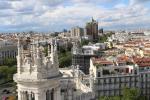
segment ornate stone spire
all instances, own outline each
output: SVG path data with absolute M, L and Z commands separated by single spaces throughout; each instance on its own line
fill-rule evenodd
M 37 45 L 37 58 L 40 58 L 40 54 L 39 45 L 39 40 L 38 38 Z
M 54 40 L 52 38 L 51 43 L 51 59 L 53 65 L 54 63 Z
M 49 58 L 51 53 L 50 48 L 50 44 L 48 42 L 48 56 Z
M 57 67 L 59 67 L 58 56 L 57 52 L 58 54 L 57 49 L 57 40 L 56 39 L 52 39 L 51 44 L 51 58 L 52 64 L 53 64 Z
M 33 47 L 33 62 L 34 64 L 32 65 L 35 65 L 36 59 L 36 47 L 35 40 L 33 40 L 33 45 L 32 43 Z
M 27 50 L 23 50 L 22 53 L 24 53 L 25 57 L 22 57 L 22 61 L 24 61 L 24 64 L 23 62 L 21 66 L 20 63 L 20 58 L 19 58 L 21 54 L 20 47 L 20 39 L 18 39 L 18 53 L 17 62 L 18 66 L 17 70 L 17 74 L 14 75 L 14 80 L 17 84 L 18 96 L 18 100 L 30 100 L 34 98 L 34 100 L 49 100 L 50 98 L 53 100 L 60 100 L 60 82 L 59 80 L 61 75 L 60 75 L 59 71 L 56 67 L 55 62 L 53 62 L 53 65 L 49 59 L 49 57 L 44 57 L 46 56 L 40 54 L 42 54 L 42 48 L 39 47 L 39 39 L 35 45 L 35 43 L 32 43 L 28 45 L 31 46 L 33 44 L 33 46 L 31 49 L 34 51 L 30 53 L 32 54 L 28 54 Z M 56 50 L 56 46 L 55 48 L 53 43 L 52 46 L 53 61 L 58 61 L 55 59 L 57 58 L 54 51 L 54 47 Z M 20 67 L 22 68 L 21 73 L 20 72 Z M 34 62 L 33 59 L 32 59 L 33 57 L 31 56 L 34 56 Z M 48 64 L 46 64 L 46 61 L 47 61 Z M 43 60 L 43 59 L 47 59 L 47 60 Z M 50 91 L 52 92 L 47 92 Z
M 54 58 L 56 67 L 60 68 L 59 67 L 58 55 L 57 48 L 57 40 L 55 39 L 54 51 L 55 59 Z
M 21 58 L 22 60 L 21 50 L 20 37 L 18 35 L 18 44 L 17 45 L 18 49 L 17 62 L 17 70 L 20 75 L 21 72 Z
M 73 43 L 72 52 L 74 54 L 78 54 L 82 53 L 81 50 L 80 46 L 79 45 L 78 41 L 76 41 Z
M 41 67 L 42 63 L 41 51 L 40 50 L 39 45 L 40 47 L 39 39 L 38 39 L 36 47 L 36 53 L 35 64 L 37 67 Z

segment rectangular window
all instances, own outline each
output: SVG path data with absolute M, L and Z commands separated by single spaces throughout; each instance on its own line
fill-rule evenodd
M 101 73 L 99 71 L 98 73 L 98 77 L 101 77 Z

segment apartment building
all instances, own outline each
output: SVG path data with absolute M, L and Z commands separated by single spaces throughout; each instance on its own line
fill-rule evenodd
M 103 49 L 104 51 L 107 47 L 107 44 L 105 43 L 95 43 L 97 44 L 92 44 L 86 45 L 82 47 L 79 47 L 78 44 L 74 44 L 73 46 L 72 53 L 72 65 L 79 65 L 81 70 L 86 74 L 90 73 L 89 72 L 90 62 L 90 58 L 93 57 L 102 57 L 100 56 L 104 55 Z
M 117 58 L 114 60 L 110 60 L 103 58 L 91 58 L 90 63 L 90 76 L 91 74 L 94 78 L 94 89 L 96 96 L 96 98 L 103 96 L 121 96 L 122 94 L 122 89 L 126 87 L 133 88 L 139 88 L 142 96 L 146 96 L 147 100 L 149 100 L 150 98 L 150 75 L 149 64 L 144 64 L 144 69 L 143 67 L 143 63 L 150 61 L 142 58 L 137 59 L 133 59 L 133 63 L 131 59 L 125 59 Z M 143 61 L 141 65 L 141 63 L 138 63 L 142 61 Z M 148 67 L 148 71 L 147 69 Z
M 16 44 L 11 42 L 12 41 L 6 41 L 2 40 L 1 42 L 0 40 L 0 64 L 4 64 L 4 60 L 7 58 L 12 58 L 16 59 L 17 51 L 17 45 Z

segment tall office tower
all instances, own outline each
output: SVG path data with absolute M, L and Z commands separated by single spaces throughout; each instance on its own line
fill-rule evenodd
M 98 40 L 98 22 L 92 18 L 92 21 L 87 23 L 86 24 L 86 28 L 85 26 L 86 30 L 86 34 L 91 40 L 96 41 Z

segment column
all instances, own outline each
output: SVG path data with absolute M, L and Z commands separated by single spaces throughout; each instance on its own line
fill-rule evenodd
M 21 91 L 21 99 L 19 100 L 24 100 L 23 95 L 23 91 Z
M 57 100 L 57 88 L 55 88 L 53 92 L 54 94 L 54 100 Z
M 46 92 L 41 91 L 41 92 L 36 93 L 34 94 L 35 96 L 35 100 L 46 100 Z
M 25 92 L 23 90 L 22 95 L 23 100 L 27 100 L 25 98 Z
M 24 100 L 27 100 L 27 94 L 28 93 L 24 92 Z
M 35 99 L 35 96 L 33 92 L 31 95 L 32 99 Z
M 28 93 L 29 97 L 28 96 L 29 100 L 32 100 L 32 96 L 31 92 Z
M 51 96 L 51 93 L 48 89 L 46 92 L 46 100 L 50 100 Z
M 49 100 L 51 100 L 51 94 L 52 90 L 49 90 L 48 93 Z
M 55 89 L 54 92 L 54 100 L 61 100 L 60 88 L 59 87 Z
M 18 91 L 18 100 L 22 100 L 21 97 L 21 91 Z
M 69 89 L 67 90 L 68 94 L 68 100 L 72 100 L 72 93 L 71 89 Z

